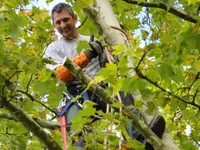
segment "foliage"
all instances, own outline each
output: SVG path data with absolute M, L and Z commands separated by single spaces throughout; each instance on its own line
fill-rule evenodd
M 132 4 L 119 0 L 109 1 L 118 20 L 127 34 L 132 49 L 126 51 L 116 64 L 109 64 L 98 73 L 98 78 L 102 80 L 110 85 L 108 89 L 109 95 L 122 91 L 133 94 L 136 90 L 140 91 L 141 97 L 135 99 L 135 107 L 139 108 L 143 105 L 147 105 L 149 113 L 158 108 L 167 121 L 168 129 L 175 141 L 181 149 L 198 149 L 200 138 L 200 128 L 198 125 L 200 118 L 200 88 L 200 47 L 199 0 L 160 0 L 154 1 L 150 0 L 149 2 L 166 4 L 167 10 L 153 7 L 142 7 L 136 4 Z M 27 10 L 27 6 L 32 1 L 24 0 L 14 0 L 12 1 L 1 1 L 0 10 L 0 92 L 1 100 L 3 96 L 17 106 L 23 109 L 25 113 L 34 118 L 51 119 L 55 114 L 47 108 L 55 108 L 58 104 L 64 89 L 64 85 L 56 86 L 57 80 L 51 77 L 52 72 L 45 68 L 45 62 L 42 58 L 43 51 L 48 44 L 56 39 L 56 35 L 51 24 L 48 11 L 34 6 Z M 137 141 L 131 142 L 130 138 L 128 137 L 124 127 L 130 121 L 118 112 L 104 114 L 102 111 L 97 113 L 107 119 L 92 124 L 91 120 L 88 116 L 96 113 L 93 109 L 92 104 L 88 104 L 83 111 L 73 122 L 80 122 L 72 127 L 81 129 L 84 126 L 93 131 L 91 134 L 87 135 L 85 139 L 88 143 L 88 147 L 95 147 L 102 150 L 105 136 L 109 142 L 108 146 L 112 149 L 116 149 L 119 139 L 115 132 L 122 131 L 127 139 L 126 147 L 133 147 L 136 149 L 144 149 Z M 43 145 L 28 131 L 18 122 L 1 118 L 0 131 L 0 149 L 43 149 Z M 80 33 L 88 35 L 94 33 L 96 37 L 100 38 L 96 29 L 88 18 L 85 23 L 78 29 Z M 171 7 L 182 9 L 197 20 L 196 23 L 192 23 L 169 12 Z M 75 2 L 70 0 L 79 16 L 81 23 L 86 17 L 80 8 L 88 7 L 85 0 L 78 0 Z M 52 137 L 62 145 L 60 132 L 48 130 Z M 117 56 L 124 50 L 124 46 L 119 45 L 114 47 L 113 55 Z M 4 107 L 1 101 L 0 115 L 10 113 Z M 128 67 L 129 55 L 134 58 L 132 67 Z M 110 125 L 117 125 L 115 130 L 109 130 Z M 115 107 L 121 107 L 115 103 Z M 190 126 L 190 130 L 184 131 Z M 43 107 L 38 101 L 44 104 Z M 141 0 L 137 2 L 146 2 Z M 90 4 L 94 3 L 90 0 Z

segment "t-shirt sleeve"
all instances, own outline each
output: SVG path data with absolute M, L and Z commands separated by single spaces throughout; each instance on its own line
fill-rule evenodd
M 61 56 L 63 55 L 59 53 L 59 49 L 55 46 L 55 43 L 52 43 L 48 46 L 47 47 L 44 52 L 43 58 L 47 58 L 52 60 L 57 64 L 52 65 L 54 64 L 46 64 L 46 67 L 51 70 L 55 70 L 53 69 L 57 68 L 58 65 L 62 64 L 64 57 L 65 56 Z

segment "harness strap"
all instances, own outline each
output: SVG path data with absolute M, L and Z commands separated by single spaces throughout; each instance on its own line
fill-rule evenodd
M 63 116 L 64 114 L 67 110 L 73 103 L 74 102 L 68 101 L 67 105 L 59 112 L 58 111 L 58 116 Z M 89 100 L 89 97 L 87 92 L 83 92 L 83 99 L 85 100 Z
M 67 105 L 61 110 L 63 111 L 58 112 L 58 116 L 63 116 L 64 114 L 67 110 L 73 103 L 74 102 L 69 101 Z
M 84 100 L 89 100 L 88 92 L 83 92 L 83 96 Z

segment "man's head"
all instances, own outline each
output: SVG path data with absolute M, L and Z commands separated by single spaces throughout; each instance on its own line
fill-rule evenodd
M 77 21 L 77 16 L 75 15 L 73 10 L 71 6 L 65 3 L 60 3 L 56 5 L 55 5 L 53 9 L 52 10 L 51 15 L 54 27 L 55 27 L 62 36 L 64 39 L 69 40 L 76 38 L 78 35 L 78 33 L 75 26 Z

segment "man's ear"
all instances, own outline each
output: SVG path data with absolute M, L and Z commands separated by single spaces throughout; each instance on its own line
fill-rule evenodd
M 74 15 L 74 19 L 77 23 L 77 17 L 78 19 L 77 15 Z
M 52 19 L 52 23 L 55 28 L 55 26 L 54 19 L 53 21 Z

